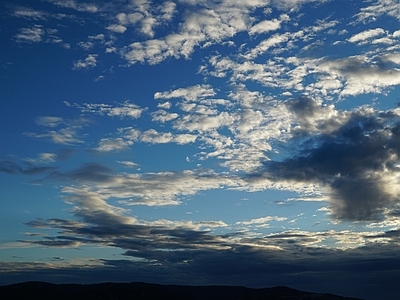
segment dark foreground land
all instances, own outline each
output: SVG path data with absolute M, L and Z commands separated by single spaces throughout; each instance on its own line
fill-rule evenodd
M 345 300 L 356 299 L 337 296 L 329 294 L 319 294 L 300 291 L 286 287 L 275 287 L 271 288 L 255 289 L 233 286 L 192 286 L 162 285 L 142 283 L 108 283 L 84 285 L 72 284 L 54 284 L 39 282 L 27 282 L 5 286 L 0 286 L 0 299 L 4 300 L 19 299 L 17 300 L 32 299 L 38 299 L 43 300 L 50 299 L 65 300 L 63 299 L 86 300 L 97 299 L 118 300 L 125 300 L 132 299 L 139 300 L 146 299 L 151 300 L 155 299 L 192 300 L 242 300 L 293 299 L 310 299 Z

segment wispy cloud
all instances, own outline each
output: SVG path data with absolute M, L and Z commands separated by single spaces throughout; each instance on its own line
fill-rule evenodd
M 40 167 L 30 167 L 24 168 L 20 166 L 14 162 L 10 161 L 0 161 L 0 172 L 17 175 L 19 174 L 26 175 L 33 175 L 37 174 L 46 173 L 55 169 L 57 168 L 55 167 L 44 166 Z
M 36 25 L 31 28 L 21 28 L 19 33 L 15 35 L 16 41 L 19 42 L 33 43 L 42 41 L 45 33 L 42 26 L 38 25 Z
M 36 20 L 42 20 L 47 18 L 48 16 L 47 12 L 37 10 L 27 7 L 17 7 L 13 12 L 13 16 L 19 17 Z
M 28 136 L 36 138 L 43 138 L 52 140 L 55 144 L 63 144 L 67 145 L 79 143 L 83 142 L 78 136 L 77 131 L 81 129 L 88 121 L 82 118 L 74 120 L 66 120 L 59 117 L 46 116 L 42 117 L 38 117 L 36 120 L 37 124 L 46 128 L 48 127 L 54 130 L 48 130 L 43 133 L 28 132 L 24 133 Z
M 94 104 L 90 103 L 76 104 L 78 103 L 72 104 L 84 113 L 90 113 L 102 115 L 106 115 L 112 117 L 118 117 L 122 118 L 127 117 L 136 119 L 140 117 L 145 108 L 142 108 L 135 104 L 129 101 L 125 101 L 124 103 L 118 105 L 102 104 Z
M 73 9 L 78 11 L 83 12 L 95 13 L 99 11 L 99 8 L 97 4 L 91 3 L 76 2 L 75 0 L 60 1 L 54 0 L 46 0 L 49 2 L 55 5 L 60 7 Z

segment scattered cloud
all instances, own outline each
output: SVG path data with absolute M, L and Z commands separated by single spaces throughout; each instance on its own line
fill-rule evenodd
M 99 11 L 99 7 L 95 4 L 89 3 L 84 3 L 80 2 L 78 3 L 74 0 L 61 1 L 55 0 L 46 0 L 49 2 L 55 5 L 60 7 L 73 9 L 77 11 L 84 12 L 95 13 Z
M 311 3 L 310 10 L 329 1 L 301 0 L 270 1 L 258 0 L 234 1 L 165 1 L 161 3 L 139 0 L 103 4 L 50 0 L 59 10 L 73 12 L 69 19 L 89 29 L 91 22 L 97 22 L 96 31 L 70 43 L 87 57 L 73 62 L 73 70 L 87 70 L 108 63 L 101 55 L 123 57 L 124 67 L 158 69 L 154 66 L 131 65 L 138 63 L 155 65 L 167 60 L 189 59 L 187 66 L 200 62 L 194 52 L 207 53 L 193 78 L 184 78 L 178 86 L 159 81 L 155 90 L 137 101 L 89 103 L 65 102 L 67 106 L 92 119 L 105 133 L 92 128 L 82 134 L 82 128 L 90 123 L 87 119 L 69 119 L 53 116 L 41 116 L 34 120 L 41 131 L 28 132 L 26 136 L 48 140 L 74 149 L 42 150 L 19 161 L 7 158 L 0 161 L 0 170 L 3 174 L 36 176 L 34 183 L 57 185 L 65 203 L 70 206 L 71 219 L 37 219 L 27 223 L 36 231 L 11 246 L 57 248 L 113 247 L 123 252 L 124 260 L 95 260 L 93 267 L 79 270 L 102 277 L 100 270 L 117 273 L 122 271 L 142 280 L 158 278 L 159 282 L 176 283 L 201 274 L 205 283 L 237 283 L 237 273 L 250 285 L 264 285 L 267 277 L 274 282 L 277 269 L 281 270 L 279 279 L 291 283 L 300 272 L 309 280 L 319 280 L 322 264 L 330 267 L 330 275 L 361 274 L 354 266 L 379 267 L 377 262 L 398 264 L 396 244 L 399 240 L 400 118 L 399 108 L 388 108 L 374 100 L 369 106 L 358 104 L 367 102 L 371 94 L 383 96 L 400 85 L 400 57 L 398 43 L 400 33 L 382 25 L 364 26 L 386 14 L 398 20 L 399 4 L 393 0 L 366 1 L 350 18 L 355 26 L 346 28 L 330 14 L 325 19 L 307 20 L 307 25 L 300 26 L 307 16 L 297 12 L 303 4 Z M 262 194 L 266 191 L 294 192 L 281 201 L 273 197 L 260 201 L 290 205 L 300 210 L 307 205 L 313 205 L 313 211 L 283 217 L 278 213 L 252 213 L 245 217 L 227 216 L 209 220 L 200 211 L 191 211 L 191 220 L 186 220 L 188 208 L 182 209 L 196 196 L 222 190 Z M 17 6 L 11 14 L 27 24 L 13 32 L 13 41 L 31 47 L 40 42 L 67 45 L 59 36 L 66 27 L 65 19 L 52 30 L 45 23 L 54 16 L 48 12 Z M 150 148 L 170 149 L 172 143 L 184 162 L 171 171 L 151 171 L 141 161 L 141 155 L 152 161 Z M 21 264 L 13 267 L 36 269 L 38 274 L 54 274 L 50 264 Z M 95 81 L 107 82 L 115 70 L 111 67 L 94 75 Z M 184 212 L 170 219 L 157 215 L 179 205 Z M 76 271 L 78 267 L 54 256 L 52 260 L 59 268 Z M 147 219 L 140 219 L 140 212 L 152 209 L 158 212 Z M 2 262 L 0 268 L 11 274 L 12 265 Z M 70 156 L 80 150 L 83 158 Z M 252 195 L 244 205 L 252 205 Z M 344 277 L 334 277 L 336 281 L 344 282 Z M 51 228 L 56 234 L 44 233 Z
M 31 28 L 21 28 L 18 34 L 14 35 L 17 42 L 34 43 L 43 41 L 43 37 L 45 33 L 42 26 L 38 25 L 36 25 Z
M 125 118 L 126 117 L 136 119 L 140 117 L 145 108 L 142 108 L 135 104 L 129 102 L 128 100 L 123 103 L 115 106 L 108 104 L 98 104 L 86 103 L 80 104 L 74 103 L 73 105 L 79 109 L 83 113 L 89 113 L 108 116 L 113 117 Z
M 59 117 L 45 116 L 43 117 L 39 117 L 35 120 L 37 124 L 48 129 L 46 132 L 42 133 L 26 132 L 25 135 L 35 138 L 43 138 L 52 140 L 55 144 L 63 144 L 67 145 L 79 143 L 84 142 L 78 138 L 78 134 L 77 131 L 81 129 L 88 121 L 85 119 L 81 118 L 74 120 L 66 120 Z
M 41 20 L 46 19 L 48 15 L 46 12 L 42 11 L 35 10 L 31 8 L 27 7 L 17 7 L 13 12 L 13 16 L 36 20 Z
M 88 69 L 96 67 L 97 63 L 97 59 L 98 55 L 96 54 L 90 54 L 83 60 L 79 60 L 73 63 L 73 69 L 77 70 L 82 69 Z
M 216 93 L 213 88 L 209 85 L 195 85 L 197 86 L 192 86 L 185 88 L 181 88 L 174 90 L 166 92 L 156 92 L 154 95 L 154 99 L 166 99 L 179 98 L 183 98 L 188 101 L 195 101 L 202 98 L 211 97 L 215 95 Z
M 117 151 L 122 150 L 123 150 L 127 148 L 133 144 L 133 142 L 124 140 L 121 138 L 110 139 L 108 138 L 104 138 L 99 141 L 98 147 L 94 149 L 101 152 Z
M 365 42 L 370 39 L 383 35 L 386 32 L 381 28 L 378 28 L 374 29 L 370 29 L 359 33 L 354 35 L 348 39 L 349 42 L 354 43 L 359 43 L 361 44 Z

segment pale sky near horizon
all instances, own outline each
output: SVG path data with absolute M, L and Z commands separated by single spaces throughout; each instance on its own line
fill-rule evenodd
M 228 284 L 255 287 L 285 285 L 299 289 L 373 299 L 378 295 L 390 297 L 399 291 L 394 280 L 399 277 L 400 173 L 400 4 L 398 0 L 251 0 L 97 1 L 20 0 L 1 3 L 0 51 L 0 141 L 0 285 L 29 280 L 65 282 L 140 281 L 179 284 Z

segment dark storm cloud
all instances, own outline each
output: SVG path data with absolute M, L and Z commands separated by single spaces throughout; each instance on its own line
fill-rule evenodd
M 333 205 L 333 212 L 337 218 L 352 220 L 370 220 L 379 218 L 382 210 L 398 201 L 397 193 L 390 193 L 391 187 L 384 180 L 389 173 L 393 175 L 400 172 L 398 167 L 400 150 L 400 119 L 398 115 L 392 112 L 376 113 L 360 111 L 351 112 L 344 124 L 340 124 L 336 130 L 313 135 L 309 134 L 307 140 L 303 134 L 298 153 L 282 161 L 272 161 L 265 164 L 266 172 L 262 175 L 274 181 L 281 180 L 308 183 L 316 182 L 324 186 L 327 190 Z M 299 98 L 288 103 L 288 107 L 300 118 L 306 120 L 311 119 L 320 108 L 310 98 Z
M 14 174 L 33 175 L 43 173 L 54 170 L 57 167 L 36 167 L 24 168 L 11 161 L 0 161 L 0 172 L 4 172 L 10 174 Z

